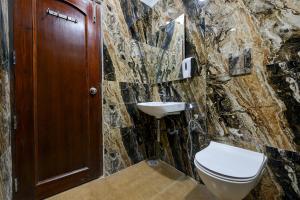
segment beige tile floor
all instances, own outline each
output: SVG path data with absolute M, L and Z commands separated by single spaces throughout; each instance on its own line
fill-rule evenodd
M 216 200 L 207 190 L 204 185 L 197 184 L 197 182 L 164 162 L 160 161 L 158 165 L 154 167 L 149 166 L 146 161 L 144 161 L 139 163 L 106 178 L 98 179 L 80 186 L 59 194 L 48 199 L 49 200 Z

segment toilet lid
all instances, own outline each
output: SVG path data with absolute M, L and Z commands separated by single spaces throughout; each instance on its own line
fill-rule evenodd
M 218 143 L 216 142 L 211 142 L 209 146 L 196 154 L 195 158 L 198 163 L 202 166 L 208 170 L 212 172 L 220 175 L 237 179 L 248 179 L 252 178 L 257 175 L 260 171 L 265 160 L 264 154 L 259 153 L 240 148 Z

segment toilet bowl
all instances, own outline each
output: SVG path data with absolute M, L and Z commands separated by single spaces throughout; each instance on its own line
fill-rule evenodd
M 215 142 L 211 141 L 209 146 L 197 153 L 194 160 L 194 163 L 197 169 L 199 175 L 206 186 L 215 196 L 222 200 L 240 200 L 247 196 L 251 190 L 255 187 L 261 178 L 266 167 L 267 157 L 263 154 Z

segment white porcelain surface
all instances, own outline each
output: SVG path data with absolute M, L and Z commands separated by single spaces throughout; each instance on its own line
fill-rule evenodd
M 138 103 L 137 105 L 140 110 L 147 114 L 155 117 L 158 118 L 158 119 L 163 117 L 169 115 L 179 114 L 180 112 L 185 110 L 185 106 L 186 106 L 184 102 L 147 102 L 143 103 Z
M 218 177 L 216 177 L 208 173 L 195 163 L 197 170 L 198 173 L 208 190 L 210 190 L 212 194 L 214 194 L 218 199 L 223 200 L 241 200 L 246 197 L 249 193 L 257 184 L 261 178 L 261 177 L 263 173 L 262 171 L 258 176 L 251 180 L 247 182 L 238 182 L 227 180 L 222 179 Z
M 265 156 L 261 153 L 259 153 L 252 151 L 215 142 L 211 142 L 209 146 L 196 154 L 195 158 L 200 165 L 209 170 L 216 173 L 227 176 L 240 179 L 248 179 L 256 176 L 262 166 L 264 162 Z
M 257 152 L 254 152 L 239 148 L 233 147 L 227 145 L 223 146 L 224 145 L 217 143 L 213 142 L 209 145 L 210 151 L 204 151 L 203 149 L 201 154 L 205 154 L 206 156 L 199 155 L 195 157 L 194 163 L 197 169 L 199 175 L 206 186 L 213 194 L 221 200 L 240 200 L 247 196 L 251 190 L 255 187 L 261 178 L 263 174 L 266 164 L 267 158 L 263 155 L 262 161 L 260 158 L 261 156 L 257 154 L 251 154 Z M 203 167 L 203 163 L 201 161 L 202 156 L 204 159 L 204 163 L 208 161 L 209 156 L 215 162 L 220 162 L 216 160 L 221 159 L 220 163 L 222 169 L 216 169 L 226 174 L 223 175 L 215 172 L 209 168 Z M 246 160 L 246 164 L 252 167 L 251 173 L 238 169 L 241 167 L 245 167 L 247 170 L 247 166 L 240 163 L 242 158 Z M 231 167 L 236 169 L 240 172 L 236 174 L 242 178 L 228 176 L 226 173 L 232 174 L 232 171 L 227 169 Z M 222 167 L 222 162 L 227 162 L 226 158 L 230 157 L 230 164 L 226 164 L 225 163 L 226 167 Z M 243 177 L 248 177 L 249 175 L 256 174 L 253 177 L 246 179 Z M 209 163 L 208 166 L 216 170 L 215 166 L 209 164 L 213 163 Z M 225 159 L 222 159 L 221 160 L 222 155 Z M 254 169 L 258 169 L 255 173 Z M 218 152 L 221 155 L 217 155 Z M 241 173 L 245 173 L 244 175 Z

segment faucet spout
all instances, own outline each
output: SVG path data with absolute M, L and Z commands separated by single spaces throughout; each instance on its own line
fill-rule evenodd
M 167 97 L 166 92 L 163 92 L 159 94 L 161 98 L 163 103 L 166 103 L 167 101 Z

